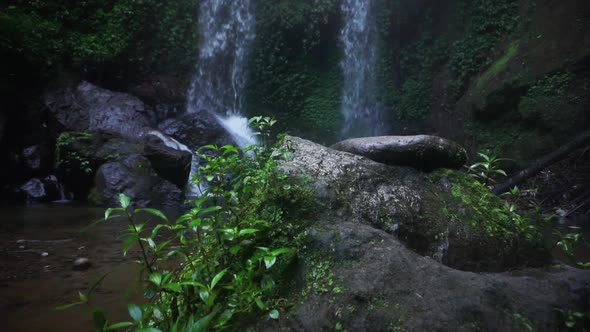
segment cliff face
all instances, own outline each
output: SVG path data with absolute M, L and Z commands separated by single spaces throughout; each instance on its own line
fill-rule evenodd
M 537 1 L 523 0 L 518 2 L 498 1 L 492 4 L 476 1 L 448 0 L 425 3 L 424 10 L 407 14 L 414 15 L 398 26 L 399 36 L 406 36 L 397 52 L 391 54 L 400 58 L 400 67 L 393 69 L 398 80 L 387 89 L 390 96 L 392 111 L 403 126 L 399 129 L 404 132 L 431 131 L 460 141 L 469 147 L 472 152 L 478 150 L 512 158 L 523 164 L 557 147 L 588 126 L 590 117 L 589 67 L 590 63 L 590 4 L 586 1 Z M 412 28 L 418 32 L 409 33 Z

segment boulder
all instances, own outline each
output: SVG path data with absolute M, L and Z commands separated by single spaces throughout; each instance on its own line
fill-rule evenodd
M 22 153 L 23 161 L 27 168 L 33 171 L 39 171 L 41 168 L 42 157 L 41 154 L 41 149 L 39 145 L 34 145 L 23 149 Z
M 166 120 L 158 126 L 159 130 L 163 133 L 181 142 L 191 148 L 196 150 L 200 147 L 210 144 L 216 144 L 221 145 L 230 144 L 234 144 L 230 136 L 227 132 L 218 122 L 214 115 L 208 112 L 200 111 L 201 112 L 186 113 L 174 118 Z
M 527 269 L 502 273 L 476 273 L 454 270 L 431 259 L 412 252 L 392 235 L 364 224 L 346 222 L 339 217 L 329 220 L 317 220 L 322 226 L 309 228 L 301 239 L 307 249 L 301 252 L 295 268 L 291 273 L 292 287 L 281 297 L 290 300 L 293 306 L 276 321 L 268 319 L 259 323 L 256 330 L 261 331 L 508 331 L 554 331 L 565 330 L 563 317 L 557 310 L 587 311 L 590 284 L 590 271 L 558 265 L 537 269 Z
M 27 202 L 38 202 L 47 200 L 47 194 L 45 190 L 45 185 L 40 179 L 34 178 L 28 181 L 20 187 L 20 189 L 24 195 Z
M 502 201 L 483 186 L 466 175 L 450 170 L 443 170 L 429 174 L 407 167 L 389 166 L 363 157 L 331 149 L 296 137 L 287 137 L 285 147 L 293 151 L 293 159 L 283 164 L 284 170 L 293 177 L 308 177 L 318 199 L 324 206 L 327 219 L 337 217 L 342 221 L 370 225 L 394 235 L 414 251 L 422 255 L 431 257 L 453 268 L 476 271 L 500 271 L 524 265 L 541 265 L 547 262 L 549 255 L 541 243 L 528 233 L 528 225 L 525 219 L 508 210 Z
M 372 160 L 389 165 L 400 166 L 408 166 L 425 171 L 431 171 L 440 168 L 460 169 L 466 161 L 467 157 L 466 151 L 461 146 L 454 142 L 449 140 L 434 136 L 422 135 L 416 136 L 393 136 L 371 137 L 350 139 L 334 144 L 332 148 L 338 150 L 347 152 L 366 157 Z
M 167 180 L 181 188 L 185 186 L 188 180 L 191 168 L 192 154 L 188 149 L 184 150 L 167 146 L 159 137 L 152 135 L 147 135 L 145 139 L 144 153 L 143 154 L 151 163 L 152 168 L 155 170 L 159 177 Z
M 472 214 L 484 210 L 504 210 L 501 200 L 484 196 L 485 187 L 473 183 L 473 179 L 451 170 L 442 170 L 429 174 L 410 168 L 384 165 L 359 156 L 334 150 L 295 137 L 286 137 L 284 148 L 293 152 L 293 158 L 283 163 L 282 168 L 296 181 L 306 175 L 322 206 L 307 220 L 302 222 L 301 233 L 293 234 L 299 249 L 297 256 L 287 267 L 290 281 L 280 297 L 289 300 L 278 320 L 260 319 L 253 328 L 258 331 L 427 331 L 555 331 L 564 329 L 564 318 L 557 310 L 586 312 L 590 293 L 590 272 L 548 262 L 536 269 L 525 266 L 526 260 L 534 257 L 530 252 L 543 249 L 537 247 L 523 256 L 521 250 L 527 246 L 526 233 L 503 220 L 483 217 L 474 222 Z M 500 221 L 507 232 L 501 235 L 494 230 Z M 501 270 L 497 273 L 475 273 L 468 270 Z M 517 234 L 507 242 L 503 242 L 510 232 Z M 508 256 L 521 257 L 511 261 Z
M 134 205 L 140 207 L 178 206 L 182 204 L 183 196 L 182 190 L 177 186 L 166 180 L 159 177 L 152 167 L 150 161 L 144 156 L 136 154 L 120 157 L 115 160 L 106 163 L 101 166 L 96 173 L 95 180 L 95 186 L 92 190 L 89 197 L 90 201 L 96 205 L 111 206 L 119 206 L 118 195 L 124 193 L 132 198 Z
M 148 109 L 138 98 L 128 94 L 109 91 L 98 87 L 88 82 L 80 82 L 68 80 L 55 88 L 45 93 L 44 100 L 47 108 L 63 131 L 102 131 L 115 133 L 125 136 L 138 137 L 150 127 Z

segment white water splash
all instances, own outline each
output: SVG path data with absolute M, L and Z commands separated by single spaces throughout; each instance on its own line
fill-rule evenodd
M 248 51 L 255 37 L 254 26 L 255 21 L 252 12 L 250 0 L 206 0 L 201 3 L 199 21 L 201 37 L 201 42 L 197 68 L 189 90 L 189 95 L 187 108 L 188 112 L 206 111 L 214 114 L 219 122 L 231 135 L 235 139 L 237 144 L 242 147 L 256 143 L 251 131 L 247 125 L 247 120 L 241 115 L 243 102 L 243 92 L 246 80 L 246 64 Z
M 185 189 L 185 194 L 187 198 L 192 198 L 199 197 L 206 188 L 206 184 L 197 184 L 193 182 L 193 180 L 197 173 L 199 169 L 199 158 L 194 151 L 193 151 L 185 145 L 170 137 L 161 133 L 161 132 L 154 130 L 148 132 L 148 135 L 152 135 L 158 137 L 166 146 L 176 150 L 190 152 L 192 157 L 191 162 L 191 167 L 188 180 Z
M 256 136 L 253 130 L 249 127 L 247 118 L 234 114 L 232 114 L 226 117 L 216 116 L 217 120 L 232 137 L 238 146 L 243 148 L 252 145 L 257 144 Z
M 377 49 L 375 44 L 376 28 L 373 23 L 375 19 L 370 16 L 372 0 L 343 0 L 341 7 L 344 21 L 344 25 L 341 31 L 341 39 L 344 49 L 344 58 L 341 63 L 344 81 L 342 107 L 345 123 L 341 133 L 343 138 L 366 136 L 377 136 L 383 134 L 382 106 L 377 97 L 376 80 Z

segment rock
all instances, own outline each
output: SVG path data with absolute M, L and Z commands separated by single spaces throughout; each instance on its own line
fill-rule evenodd
M 393 136 L 371 137 L 351 139 L 334 144 L 332 148 L 338 150 L 347 152 L 366 157 L 372 160 L 389 165 L 400 166 L 410 166 L 425 171 L 431 171 L 440 168 L 460 169 L 466 161 L 467 157 L 466 151 L 455 142 L 435 136 L 419 135 L 417 136 Z
M 287 137 L 285 147 L 293 150 L 293 159 L 283 164 L 284 170 L 292 176 L 304 176 L 309 178 L 317 197 L 323 203 L 327 221 L 336 217 L 343 221 L 369 225 L 394 235 L 414 251 L 424 256 L 433 257 L 453 268 L 475 271 L 503 271 L 515 267 L 527 265 L 541 265 L 547 262 L 549 256 L 541 242 L 528 240 L 526 223 L 516 215 L 507 210 L 503 202 L 480 184 L 467 176 L 453 170 L 443 170 L 429 174 L 407 167 L 390 166 L 348 153 L 335 150 L 295 137 Z
M 20 187 L 20 189 L 24 194 L 27 202 L 33 202 L 37 201 L 38 202 L 43 201 L 47 199 L 47 194 L 45 190 L 45 184 L 39 179 L 35 178 L 30 180 Z
M 87 258 L 78 258 L 74 260 L 73 266 L 74 270 L 81 271 L 82 271 L 86 270 L 90 268 L 92 264 L 90 260 Z
M 114 92 L 100 88 L 88 82 L 79 82 L 68 80 L 56 88 L 45 93 L 45 104 L 49 111 L 53 115 L 64 131 L 102 131 L 116 133 L 124 136 L 139 137 L 150 125 L 148 118 L 148 108 L 136 97 L 123 93 Z
M 230 136 L 222 126 L 218 122 L 212 114 L 204 111 L 192 113 L 187 113 L 175 118 L 166 120 L 160 124 L 158 128 L 163 133 L 181 142 L 191 148 L 196 150 L 200 147 L 210 144 L 216 144 L 221 145 L 230 144 L 234 144 Z
M 124 193 L 132 198 L 134 205 L 140 207 L 177 206 L 181 205 L 183 198 L 183 193 L 181 189 L 168 181 L 159 178 L 148 159 L 138 154 L 134 154 L 128 156 L 120 157 L 113 161 L 103 164 L 98 170 L 95 177 L 95 186 L 92 190 L 90 197 L 91 202 L 98 205 L 113 206 L 119 206 L 118 195 Z
M 183 188 L 187 183 L 191 168 L 192 154 L 188 151 L 184 151 L 166 146 L 162 140 L 158 137 L 153 135 L 147 135 L 145 139 L 144 155 L 151 163 L 152 167 L 160 177 L 167 180 L 181 188 Z
M 35 145 L 28 147 L 23 150 L 22 155 L 25 165 L 31 170 L 35 171 L 39 171 L 41 168 L 41 162 L 42 158 L 41 154 L 41 150 L 40 146 L 36 145 Z
M 307 249 L 300 253 L 296 269 L 291 272 L 293 288 L 282 297 L 293 300 L 294 307 L 277 321 L 268 320 L 258 324 L 256 331 L 311 331 L 334 330 L 337 325 L 343 330 L 358 331 L 557 331 L 562 329 L 563 319 L 555 309 L 567 309 L 586 312 L 590 286 L 590 272 L 559 265 L 538 269 L 526 269 L 512 272 L 479 274 L 451 269 L 429 258 L 423 257 L 409 250 L 392 235 L 365 224 L 347 222 L 335 217 L 328 222 L 324 219 L 309 223 L 323 225 L 307 229 L 302 240 Z

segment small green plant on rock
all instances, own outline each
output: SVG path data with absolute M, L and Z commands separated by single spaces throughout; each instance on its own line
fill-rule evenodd
M 477 153 L 484 160 L 481 162 L 479 162 L 472 165 L 469 168 L 470 175 L 474 177 L 479 180 L 483 184 L 488 187 L 496 183 L 495 176 L 500 175 L 507 176 L 506 172 L 500 168 L 498 164 L 503 161 L 508 159 L 499 158 L 491 155 L 487 155 L 483 153 Z

